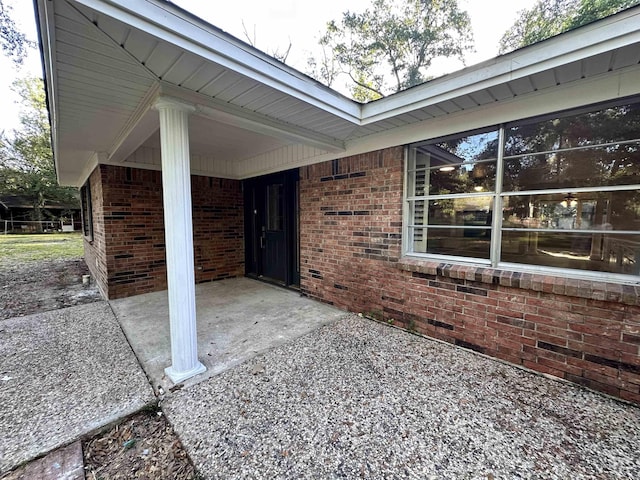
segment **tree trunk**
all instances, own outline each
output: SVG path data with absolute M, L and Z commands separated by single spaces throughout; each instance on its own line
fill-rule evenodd
M 42 211 L 44 207 L 45 200 L 44 200 L 42 192 L 38 192 L 34 198 L 32 215 L 32 220 L 36 222 L 36 233 L 43 233 L 42 222 Z

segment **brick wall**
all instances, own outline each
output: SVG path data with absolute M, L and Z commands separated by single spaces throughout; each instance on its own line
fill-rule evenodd
M 300 209 L 301 289 L 303 293 L 349 310 L 367 312 L 378 310 L 400 295 L 401 282 L 389 282 L 390 275 L 400 276 L 400 272 L 392 268 L 392 264 L 398 261 L 401 252 L 402 166 L 403 149 L 399 147 L 300 168 Z
M 301 289 L 304 294 L 352 311 L 365 313 L 428 336 L 480 352 L 640 404 L 640 287 L 530 274 L 401 258 L 401 244 L 403 151 L 395 148 L 302 168 L 300 185 L 301 213 Z
M 105 238 L 103 206 L 102 179 L 101 171 L 98 167 L 92 173 L 89 178 L 89 183 L 91 195 L 93 234 L 91 238 L 84 237 L 84 246 L 85 260 L 88 267 L 94 280 L 100 289 L 102 295 L 108 298 L 107 279 L 107 268 Z
M 244 214 L 242 190 L 240 181 L 208 177 L 192 176 L 192 189 L 194 241 L 195 273 L 197 283 L 239 276 L 243 276 L 245 272 L 244 263 L 245 259 L 244 250 Z
M 89 263 L 98 259 L 98 266 L 92 272 L 106 297 L 112 299 L 167 289 L 166 274 L 161 172 L 123 167 L 100 165 L 91 176 L 94 215 L 94 242 L 84 250 Z M 243 209 L 241 185 L 239 181 L 192 176 L 192 192 L 195 270 L 196 283 L 244 275 Z M 93 188 L 94 179 L 99 188 Z

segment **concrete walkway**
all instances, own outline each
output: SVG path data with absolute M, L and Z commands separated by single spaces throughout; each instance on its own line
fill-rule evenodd
M 207 368 L 206 372 L 184 382 L 184 386 L 190 386 L 222 372 L 268 350 L 306 334 L 345 315 L 345 311 L 302 297 L 296 292 L 246 278 L 236 278 L 200 284 L 196 288 L 198 348 L 199 359 Z M 114 300 L 110 302 L 132 347 L 155 388 L 161 386 L 165 391 L 173 385 L 164 375 L 164 368 L 171 364 L 169 322 L 167 292 L 163 291 Z
M 107 302 L 98 302 L 90 304 L 0 321 L 0 474 L 9 470 L 24 462 L 71 442 L 97 429 L 132 413 L 154 401 L 155 397 L 146 377 L 127 342 Z
M 160 403 L 200 473 L 210 479 L 369 478 L 468 478 L 623 479 L 640 478 L 640 409 L 562 382 L 550 380 L 460 348 L 422 338 L 300 297 L 293 292 L 245 279 L 198 285 L 199 344 L 209 371 L 168 396 Z M 154 401 L 155 397 L 107 302 L 99 302 L 0 322 L 0 475 L 21 463 L 71 442 Z M 162 383 L 161 372 L 169 358 L 165 292 L 112 302 L 146 368 Z M 46 473 L 49 463 L 38 462 L 27 467 Z

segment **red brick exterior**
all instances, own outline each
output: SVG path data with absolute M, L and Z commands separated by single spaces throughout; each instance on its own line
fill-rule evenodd
M 100 169 L 98 168 L 93 171 L 88 180 L 91 196 L 93 235 L 90 238 L 84 237 L 84 248 L 85 260 L 94 280 L 100 289 L 103 296 L 109 298 L 108 294 L 107 283 L 108 276 L 106 255 L 105 230 L 103 204 L 102 178 Z
M 467 267 L 401 258 L 403 148 L 394 148 L 301 168 L 300 178 L 301 238 L 301 290 L 304 294 L 352 311 L 366 313 L 408 329 L 604 392 L 640 404 L 640 297 L 634 287 L 540 275 L 532 275 L 486 268 Z
M 93 241 L 85 241 L 85 255 L 89 268 L 105 296 L 112 299 L 166 289 L 166 274 L 161 172 L 104 165 L 100 165 L 90 176 L 94 230 Z M 240 181 L 192 176 L 192 192 L 195 270 L 196 283 L 244 275 L 243 201 Z

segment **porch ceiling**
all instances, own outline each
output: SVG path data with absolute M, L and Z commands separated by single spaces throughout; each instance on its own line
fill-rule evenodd
M 156 161 L 141 161 L 140 148 L 157 149 L 158 114 L 151 109 L 158 95 L 177 97 L 198 107 L 190 122 L 191 152 L 203 158 L 200 173 L 239 177 L 233 166 L 239 161 L 263 155 L 288 146 L 339 155 L 355 140 L 463 111 L 477 110 L 486 106 L 628 68 L 637 68 L 640 61 L 640 6 L 541 43 L 457 72 L 367 105 L 358 104 L 165 1 L 85 0 L 36 0 L 54 136 L 54 148 L 60 182 L 78 186 L 97 162 L 158 166 Z

